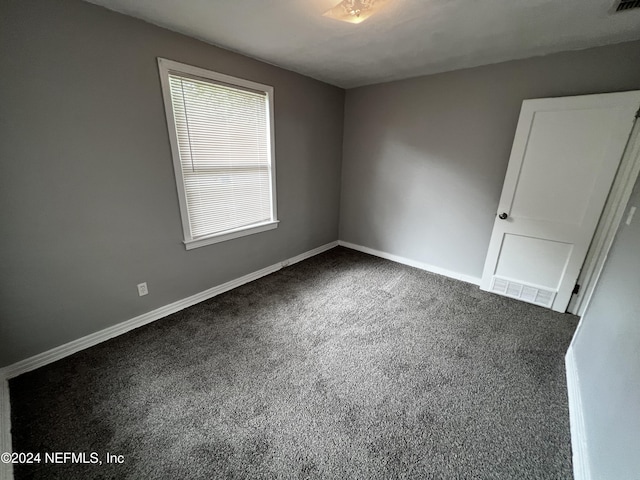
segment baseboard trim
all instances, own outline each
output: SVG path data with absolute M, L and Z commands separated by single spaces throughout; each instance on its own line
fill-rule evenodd
M 240 286 L 277 271 L 282 268 L 312 257 L 337 246 L 338 242 L 334 241 L 280 262 L 251 273 L 167 305 L 86 336 L 0 369 L 0 379 L 9 379 L 43 366 L 105 341 L 189 307 Z
M 285 260 L 183 299 L 86 336 L 0 369 L 0 452 L 11 452 L 10 403 L 8 384 L 9 379 L 51 363 L 150 323 L 245 284 L 336 247 L 338 242 L 334 241 Z M 11 464 L 0 463 L 0 480 L 13 480 L 13 469 Z
M 340 240 L 338 243 L 341 246 L 389 260 L 433 273 L 451 278 L 475 285 L 479 286 L 481 281 L 480 278 L 456 272 L 422 262 L 413 260 L 407 258 L 384 252 L 367 247 Z
M 569 407 L 573 466 L 574 476 L 575 480 L 591 480 L 590 468 L 588 458 L 587 440 L 585 428 L 577 368 L 573 349 L 571 346 L 566 353 L 565 360 Z
M 329 250 L 338 246 L 338 241 L 334 241 L 329 243 L 295 256 L 283 261 L 278 264 L 283 268 L 295 264 L 324 252 Z

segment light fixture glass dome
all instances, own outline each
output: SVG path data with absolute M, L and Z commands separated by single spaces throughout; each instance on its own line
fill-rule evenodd
M 372 15 L 380 10 L 389 0 L 344 0 L 323 14 L 324 16 L 351 23 L 361 23 Z

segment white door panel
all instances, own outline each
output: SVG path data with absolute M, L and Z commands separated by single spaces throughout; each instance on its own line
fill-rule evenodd
M 532 119 L 531 129 L 526 154 L 527 161 L 523 163 L 510 214 L 516 217 L 547 220 L 562 223 L 582 224 L 591 195 L 601 175 L 601 169 L 584 167 L 601 165 L 612 137 L 609 125 L 615 124 L 619 112 L 615 110 L 594 109 L 585 111 L 536 112 Z M 565 181 L 569 181 L 579 188 L 572 189 L 573 195 L 567 196 Z M 586 138 L 583 132 L 593 132 Z
M 538 238 L 506 233 L 503 238 L 502 253 L 498 259 L 495 275 L 508 279 L 519 279 L 528 284 L 556 291 L 559 287 L 558 282 L 564 272 L 572 251 L 572 245 L 568 243 L 544 240 Z M 545 258 L 549 261 L 539 262 L 538 258 Z
M 573 97 L 527 100 L 523 102 L 498 211 L 506 219 L 496 218 L 481 283 L 483 289 L 552 308 L 557 311 L 565 311 L 631 130 L 636 112 L 640 104 L 640 91 Z

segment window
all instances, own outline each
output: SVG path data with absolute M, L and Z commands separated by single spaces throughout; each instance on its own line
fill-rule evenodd
M 276 228 L 277 224 L 273 143 L 273 87 L 267 86 L 160 58 L 158 60 L 182 219 L 185 247 L 190 249 Z

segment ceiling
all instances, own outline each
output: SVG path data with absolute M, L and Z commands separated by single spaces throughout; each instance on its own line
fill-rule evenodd
M 94 3 L 243 54 L 341 87 L 347 88 L 570 50 L 640 39 L 640 9 L 612 14 L 614 0 L 391 0 L 380 12 L 359 24 L 344 23 L 321 15 L 340 0 L 158 0 L 88 0 Z

